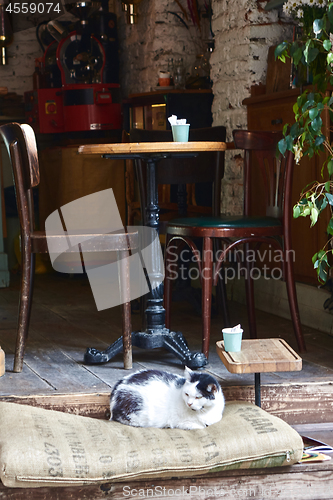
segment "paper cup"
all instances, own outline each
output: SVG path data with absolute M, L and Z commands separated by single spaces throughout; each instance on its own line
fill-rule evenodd
M 189 136 L 189 130 L 190 124 L 185 124 L 183 125 L 172 125 L 172 129 L 173 141 L 176 142 L 188 142 Z
M 224 348 L 226 352 L 237 352 L 241 351 L 241 345 L 243 330 L 241 329 L 236 332 L 232 332 L 230 328 L 224 328 L 226 329 L 222 329 L 224 344 Z

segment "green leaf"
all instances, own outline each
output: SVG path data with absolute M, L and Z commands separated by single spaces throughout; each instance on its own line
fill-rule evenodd
M 313 23 L 313 31 L 316 35 L 320 33 L 323 29 L 324 28 L 324 24 L 325 20 L 323 18 L 321 19 L 315 19 Z
M 326 197 L 324 196 L 323 198 L 319 199 L 317 199 L 316 203 L 317 207 L 320 211 L 320 213 L 325 209 L 328 203 L 328 201 Z
M 294 138 L 290 135 L 289 135 L 285 138 L 286 140 L 287 148 L 289 151 L 293 151 L 294 142 Z
M 284 41 L 276 47 L 274 54 L 275 54 L 275 59 L 280 58 L 280 57 L 283 53 L 284 52 L 288 49 L 289 45 L 290 44 Z
M 302 110 L 303 115 L 306 111 L 311 105 L 310 101 L 306 101 L 303 106 L 302 109 Z
M 297 47 L 299 48 L 294 52 L 293 57 L 292 55 L 294 65 L 296 66 L 300 63 L 303 53 L 301 47 Z
M 318 147 L 322 144 L 323 144 L 325 140 L 325 136 L 324 135 L 320 135 L 316 137 L 315 142 L 315 146 Z
M 330 160 L 329 161 L 327 165 L 327 168 L 329 176 L 331 176 L 333 173 L 333 161 L 332 159 Z
M 312 258 L 312 262 L 314 265 L 317 261 L 318 263 L 318 252 L 314 254 Z
M 322 120 L 319 116 L 312 120 L 311 122 L 311 126 L 314 131 L 315 132 L 319 132 L 322 126 Z
M 278 142 L 278 148 L 281 154 L 284 155 L 287 149 L 287 141 L 285 137 Z
M 319 279 L 322 283 L 326 283 L 328 275 L 328 266 L 326 262 L 325 261 L 321 261 L 318 268 L 318 275 Z
M 329 194 L 330 190 L 330 181 L 327 181 L 325 184 L 325 189 Z
M 300 209 L 301 208 L 297 205 L 296 204 L 293 208 L 293 216 L 295 219 L 299 217 L 301 212 Z
M 294 138 L 298 137 L 299 133 L 299 125 L 297 122 L 293 124 L 290 130 L 290 135 L 293 139 Z
M 332 205 L 333 205 L 333 196 L 332 194 L 327 192 L 326 194 L 325 192 L 325 195 L 327 199 L 329 204 Z
M 296 52 L 300 49 L 299 45 L 297 41 L 294 41 L 290 46 L 290 56 L 293 58 Z
M 329 52 L 327 55 L 327 65 L 330 65 L 333 61 L 333 53 Z
M 309 110 L 309 116 L 311 120 L 314 120 L 318 115 L 320 111 L 320 110 L 317 109 L 319 108 L 313 108 Z
M 314 206 L 311 210 L 310 218 L 311 220 L 311 227 L 316 224 L 316 223 L 318 219 L 318 209 L 315 207 Z
M 306 96 L 304 92 L 303 94 L 297 97 L 297 104 L 299 108 L 301 108 L 306 99 Z
M 333 221 L 331 218 L 327 227 L 327 233 L 331 235 L 333 235 Z
M 305 59 L 307 64 L 309 64 L 314 61 L 319 53 L 319 50 L 316 48 L 310 48 L 305 51 L 304 52 Z
M 323 46 L 326 51 L 330 51 L 332 46 L 331 42 L 328 40 L 324 40 L 323 45 Z
M 318 259 L 321 260 L 325 260 L 327 263 L 327 255 L 323 249 L 322 249 L 318 252 L 317 256 L 318 254 Z
M 283 135 L 285 136 L 287 132 L 289 124 L 288 126 L 288 123 L 286 123 L 283 127 Z

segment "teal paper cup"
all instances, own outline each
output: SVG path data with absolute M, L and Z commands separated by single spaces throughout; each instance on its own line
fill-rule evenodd
M 176 142 L 188 142 L 189 136 L 189 130 L 190 124 L 185 124 L 183 125 L 172 125 L 172 129 L 173 141 Z
M 230 328 L 224 328 L 226 329 L 222 329 L 224 344 L 224 348 L 226 352 L 237 352 L 241 351 L 241 345 L 243 330 L 241 329 L 236 332 L 232 332 Z

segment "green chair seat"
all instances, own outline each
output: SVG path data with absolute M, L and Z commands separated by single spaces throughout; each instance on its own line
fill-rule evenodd
M 247 216 L 239 215 L 241 216 L 224 216 L 218 217 L 210 216 L 179 218 L 169 221 L 169 226 L 192 227 L 197 227 L 208 228 L 212 227 L 223 228 L 238 228 L 242 227 L 247 228 L 254 227 L 252 228 L 265 227 L 277 227 L 281 226 L 281 221 L 278 219 L 273 217 Z

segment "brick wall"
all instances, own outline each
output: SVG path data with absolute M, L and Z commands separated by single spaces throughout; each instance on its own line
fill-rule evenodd
M 14 34 L 14 41 L 7 49 L 8 61 L 8 65 L 0 67 L 0 76 L 1 86 L 6 86 L 10 92 L 15 92 L 20 95 L 23 95 L 24 91 L 31 90 L 32 88 L 32 75 L 34 71 L 35 62 L 35 58 L 41 57 L 42 53 L 40 48 L 36 39 L 35 30 L 33 28 Z

